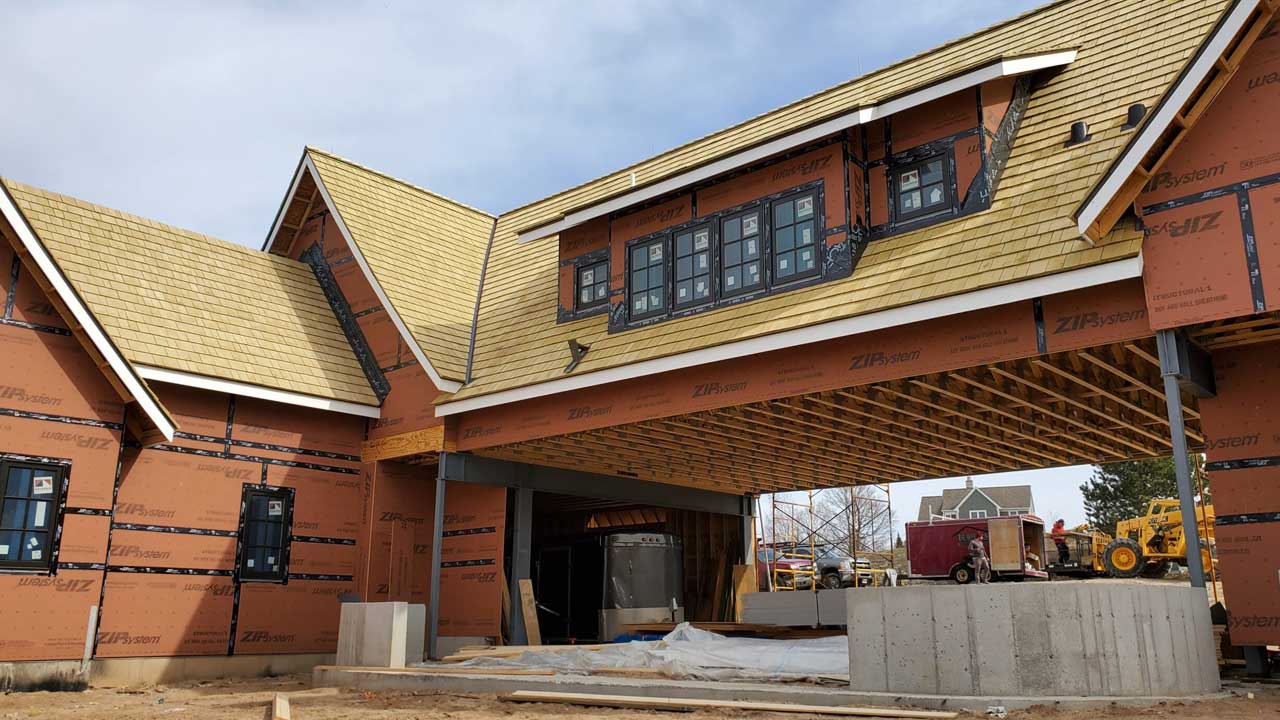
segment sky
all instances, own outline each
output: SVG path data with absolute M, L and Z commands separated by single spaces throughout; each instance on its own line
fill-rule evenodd
M 1028 0 L 933 0 L 912 5 L 868 0 L 812 3 L 752 1 L 642 0 L 603 3 L 546 1 L 517 3 L 303 2 L 30 2 L 9 4 L 0 35 L 6 102 L 0 112 L 0 175 L 250 246 L 261 246 L 305 145 L 314 145 L 494 213 L 512 209 L 1025 11 L 1039 3 Z M 1091 471 L 1081 467 L 981 477 L 978 484 L 1031 484 L 1042 516 L 1083 522 L 1079 488 Z M 892 492 L 899 522 L 914 517 L 920 496 L 963 485 L 963 478 L 896 484 Z
M 1038 4 L 1029 0 L 934 0 L 909 6 L 890 1 L 800 2 L 665 0 L 494 2 L 99 2 L 10 2 L 0 29 L 0 58 L 5 90 L 0 119 L 0 172 L 3 176 L 246 245 L 261 246 L 305 145 L 316 146 L 494 213 L 520 206 L 1024 11 Z

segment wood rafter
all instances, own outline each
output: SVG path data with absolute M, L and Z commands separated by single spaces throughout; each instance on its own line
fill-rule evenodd
M 515 443 L 478 451 L 488 456 L 719 491 L 755 493 L 866 484 L 1123 460 L 1168 454 L 1171 447 L 1162 382 L 1151 338 L 797 396 L 756 402 Z M 1204 444 L 1196 398 L 1182 394 L 1187 433 L 1193 449 Z M 1234 337 L 1233 330 L 1220 330 L 1215 336 Z

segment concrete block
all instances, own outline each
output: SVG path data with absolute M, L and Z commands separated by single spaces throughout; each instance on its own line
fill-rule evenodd
M 1116 583 L 1098 584 L 1099 596 L 1107 601 L 1110 611 L 1108 621 L 1111 636 L 1115 642 L 1108 648 L 1114 655 L 1116 661 L 1109 664 L 1115 669 L 1111 693 L 1124 695 L 1140 695 L 1146 692 L 1146 671 L 1143 666 L 1149 661 L 1145 648 L 1140 626 L 1135 617 L 1135 600 L 1132 588 Z
M 985 586 L 970 585 L 966 588 L 967 604 L 973 627 L 971 634 L 975 656 L 972 666 L 976 669 L 978 690 L 981 695 L 1000 696 L 1013 695 L 1017 693 L 1013 639 L 1013 622 L 1009 595 L 999 585 Z
M 425 604 L 409 604 L 407 610 L 407 631 L 405 657 L 407 665 L 423 661 L 426 651 L 427 609 Z
M 405 667 L 408 635 L 408 602 L 376 602 L 372 603 L 342 603 L 341 608 L 337 659 L 338 665 L 368 667 Z
M 1049 631 L 1046 597 L 1047 584 L 1037 583 L 1029 584 L 1025 583 L 1008 588 L 1013 625 L 1013 645 L 1016 685 L 1020 694 L 1052 695 L 1051 691 L 1057 679 L 1047 672 L 1047 661 L 1051 658 L 1052 648 Z
M 788 626 L 812 626 L 818 624 L 818 615 L 816 593 L 809 591 L 781 591 L 777 592 L 750 593 L 743 596 L 743 623 L 766 624 Z
M 877 692 L 889 691 L 886 646 L 885 622 L 883 604 L 886 597 L 883 593 L 854 590 L 845 590 L 848 616 L 847 625 L 848 631 L 851 687 Z
M 970 621 L 969 596 L 962 586 L 933 588 L 931 595 L 934 642 L 936 659 L 937 693 L 947 694 L 972 695 L 977 694 L 973 662 L 973 634 L 976 628 Z
M 936 692 L 938 671 L 938 665 L 933 626 L 933 596 L 937 587 L 910 587 L 900 589 L 892 598 L 886 597 L 884 609 L 887 663 L 890 691 L 900 691 L 921 687 L 927 692 Z
M 1100 618 L 1092 591 L 1087 585 L 1078 584 L 1071 587 L 1070 591 L 1076 595 L 1077 606 L 1081 625 L 1081 662 L 1085 671 L 1085 682 L 1089 694 L 1104 694 L 1105 683 L 1098 643 L 1098 629 Z
M 851 588 L 841 590 L 821 590 L 816 594 L 818 618 L 818 624 L 826 626 L 844 626 L 847 621 L 847 598 Z
M 1051 677 L 1045 679 L 1048 685 L 1069 695 L 1089 695 L 1089 678 L 1085 663 L 1084 640 L 1085 628 L 1078 594 L 1074 588 L 1067 588 L 1064 593 L 1047 586 L 1042 588 L 1045 603 L 1047 632 L 1050 649 L 1041 672 Z

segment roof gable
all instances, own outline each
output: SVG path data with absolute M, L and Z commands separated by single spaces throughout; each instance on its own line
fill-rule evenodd
M 4 181 L 24 215 L 129 362 L 145 374 L 154 369 L 182 373 L 369 406 L 378 402 L 310 269 L 307 265 L 25 185 Z
M 466 379 L 478 287 L 495 218 L 481 211 L 314 148 L 307 148 L 292 190 L 266 244 L 274 252 L 288 252 L 283 243 L 285 217 L 297 202 L 296 189 L 304 174 L 315 170 L 314 182 L 347 238 L 372 287 L 388 305 L 388 312 L 439 389 L 452 392 Z

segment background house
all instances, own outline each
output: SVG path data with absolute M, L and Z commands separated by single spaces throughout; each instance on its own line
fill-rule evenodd
M 933 516 L 941 516 L 949 518 L 979 518 L 1003 515 L 1034 514 L 1035 508 L 1030 485 L 976 487 L 972 479 L 967 477 L 964 488 L 948 489 L 939 496 L 928 496 L 921 498 L 918 514 L 918 521 L 927 521 Z

